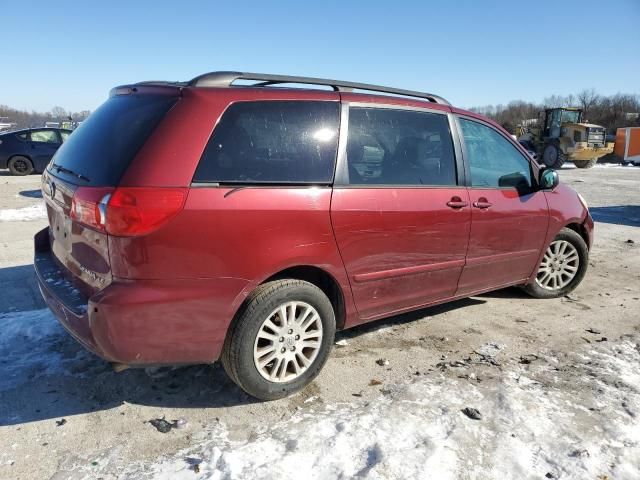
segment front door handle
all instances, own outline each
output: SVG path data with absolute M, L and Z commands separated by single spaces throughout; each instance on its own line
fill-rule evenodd
M 450 201 L 447 202 L 447 206 L 451 208 L 456 209 L 462 208 L 468 206 L 468 202 L 464 201 L 459 197 L 457 196 L 453 196 Z
M 473 202 L 473 207 L 481 209 L 486 209 L 492 206 L 492 202 L 491 204 L 486 198 L 482 197 L 475 202 Z

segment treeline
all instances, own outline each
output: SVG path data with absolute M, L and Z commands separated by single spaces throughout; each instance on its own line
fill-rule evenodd
M 85 120 L 91 112 L 88 110 L 77 112 L 68 111 L 63 108 L 58 106 L 54 107 L 48 112 L 41 112 L 16 110 L 5 105 L 0 105 L 0 123 L 14 123 L 16 129 L 22 128 L 43 126 L 47 122 L 79 122 Z
M 553 95 L 544 99 L 543 103 L 533 103 L 520 100 L 513 101 L 505 105 L 492 105 L 481 107 L 473 107 L 471 110 L 489 117 L 497 122 L 510 132 L 514 134 L 516 125 L 526 120 L 537 118 L 539 113 L 546 108 L 572 106 L 584 109 L 583 119 L 591 123 L 604 126 L 608 133 L 615 133 L 616 129 L 621 127 L 640 126 L 640 95 L 634 94 L 618 94 L 610 96 L 599 95 L 593 88 L 579 93 L 566 96 Z

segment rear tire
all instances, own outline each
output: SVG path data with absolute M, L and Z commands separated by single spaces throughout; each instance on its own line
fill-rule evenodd
M 261 400 L 274 400 L 284 397 L 302 389 L 317 376 L 328 358 L 334 339 L 336 326 L 334 310 L 329 299 L 317 286 L 305 281 L 289 279 L 269 282 L 260 286 L 247 300 L 228 331 L 221 358 L 222 365 L 230 378 L 246 393 Z
M 30 159 L 24 156 L 14 156 L 9 160 L 8 164 L 8 168 L 11 174 L 18 176 L 23 176 L 31 174 L 34 170 L 33 164 Z
M 583 238 L 576 232 L 568 228 L 563 228 L 553 240 L 546 250 L 543 259 L 533 282 L 524 286 L 524 291 L 536 298 L 545 299 L 562 297 L 573 291 L 581 282 L 586 273 L 588 265 L 588 248 Z
M 585 169 L 587 168 L 591 168 L 595 166 L 598 160 L 598 158 L 593 158 L 595 159 L 585 160 L 575 160 L 573 161 L 576 167 L 579 168 Z

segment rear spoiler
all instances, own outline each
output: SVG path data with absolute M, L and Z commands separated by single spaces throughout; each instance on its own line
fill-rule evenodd
M 123 85 L 112 88 L 109 93 L 109 97 L 138 94 L 160 95 L 175 96 L 180 96 L 183 86 L 166 82 L 166 83 L 151 82 L 139 84 Z

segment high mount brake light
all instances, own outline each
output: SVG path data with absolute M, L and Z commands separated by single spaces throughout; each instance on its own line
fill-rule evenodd
M 136 236 L 145 235 L 159 228 L 182 210 L 188 193 L 188 188 L 158 188 L 136 187 L 103 188 L 81 187 L 76 190 L 73 200 L 71 218 L 95 230 L 103 231 L 114 236 Z

